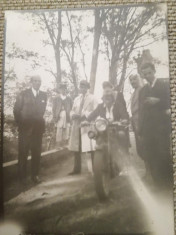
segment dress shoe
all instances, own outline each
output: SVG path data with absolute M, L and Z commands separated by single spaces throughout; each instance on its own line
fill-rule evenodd
M 23 179 L 19 181 L 19 186 L 21 191 L 26 191 L 27 189 L 28 183 L 27 185 L 27 180 L 25 179 Z
M 69 175 L 74 175 L 81 174 L 81 172 L 79 171 L 73 171 L 68 174 Z
M 39 177 L 37 176 L 36 176 L 32 177 L 32 179 L 33 183 L 37 184 L 41 183 L 41 181 Z
M 27 179 L 21 179 L 20 181 L 20 185 L 26 187 L 27 185 Z

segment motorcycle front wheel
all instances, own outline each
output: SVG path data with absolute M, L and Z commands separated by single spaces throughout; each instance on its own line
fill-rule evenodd
M 99 200 L 104 200 L 108 198 L 110 189 L 110 177 L 108 165 L 104 155 L 102 151 L 96 151 L 94 155 L 94 160 L 93 165 L 94 173 L 95 189 L 98 196 Z

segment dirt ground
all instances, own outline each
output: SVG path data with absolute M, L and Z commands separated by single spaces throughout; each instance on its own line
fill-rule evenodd
M 145 173 L 145 169 L 143 161 L 137 157 L 133 143 L 130 161 L 135 170 L 134 174 L 130 173 L 125 176 L 119 176 L 112 180 L 111 185 L 110 199 L 105 202 L 99 202 L 94 187 L 93 175 L 88 171 L 86 158 L 82 158 L 82 172 L 80 175 L 70 176 L 67 174 L 72 170 L 73 162 L 73 156 L 68 154 L 59 158 L 57 164 L 41 170 L 42 183 L 33 186 L 30 180 L 26 190 L 22 192 L 17 182 L 15 182 L 9 186 L 4 191 L 6 201 L 4 202 L 5 216 L 6 220 L 16 221 L 25 231 L 36 233 L 46 233 L 50 234 L 57 233 L 76 234 L 74 233 L 92 234 L 152 234 L 150 232 L 155 232 L 153 234 L 159 234 L 157 226 L 157 218 L 160 214 L 159 224 L 162 223 L 162 218 L 167 224 L 166 217 L 170 218 L 168 226 L 172 226 L 173 209 L 172 190 L 157 191 L 150 180 L 147 184 L 142 178 Z M 166 210 L 162 206 L 158 209 L 155 205 L 160 201 L 161 205 L 168 205 Z M 172 235 L 172 227 L 169 233 L 163 235 Z M 155 208 L 154 213 L 151 209 Z

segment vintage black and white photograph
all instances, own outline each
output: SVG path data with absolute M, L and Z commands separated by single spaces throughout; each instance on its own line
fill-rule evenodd
M 3 173 L 4 215 L 6 223 L 1 229 L 12 231 L 16 234 L 28 233 L 37 234 L 133 234 L 158 235 L 174 235 L 173 182 L 171 132 L 170 85 L 167 23 L 167 4 L 156 4 L 120 5 L 108 7 L 75 8 L 49 10 L 23 10 L 5 11 L 5 34 L 3 88 Z

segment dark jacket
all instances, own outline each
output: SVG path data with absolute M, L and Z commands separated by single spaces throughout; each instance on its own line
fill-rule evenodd
M 129 116 L 126 108 L 126 104 L 124 99 L 122 95 L 117 95 L 117 98 L 114 105 L 113 111 L 114 121 L 119 121 L 120 119 L 124 119 L 129 120 Z M 105 103 L 100 103 L 97 107 L 88 117 L 88 121 L 90 121 L 94 120 L 99 116 L 103 118 L 106 118 L 106 108 L 104 104 Z
M 119 93 L 120 94 L 117 94 L 116 100 L 114 104 L 113 111 L 114 122 L 115 121 L 120 121 L 121 119 L 125 120 L 123 119 L 129 120 L 129 116 L 126 108 L 126 104 L 124 98 L 123 99 L 123 94 Z M 106 108 L 104 104 L 105 103 L 100 103 L 97 107 L 87 118 L 88 121 L 92 121 L 96 119 L 96 118 L 100 116 L 101 117 L 105 119 L 106 119 Z M 128 151 L 128 149 L 130 146 L 129 130 L 127 128 L 125 132 L 126 134 L 126 136 L 123 142 L 124 142 L 123 144 L 126 150 Z
M 169 87 L 169 83 L 163 79 L 157 79 L 153 87 L 147 84 L 140 90 L 139 97 L 139 131 L 140 135 L 146 138 L 152 138 L 150 137 L 154 135 L 158 136 L 158 142 L 161 135 L 168 135 L 171 131 L 171 123 L 170 118 L 171 117 L 166 114 L 166 110 L 170 109 L 170 98 Z M 145 103 L 145 101 L 147 97 L 152 97 L 159 98 L 159 102 L 157 104 L 151 105 Z
M 46 92 L 39 91 L 39 93 L 37 97 L 34 96 L 31 89 L 27 89 L 23 91 L 17 96 L 17 98 L 14 107 L 14 117 L 17 124 L 19 128 L 19 130 L 25 129 L 25 130 L 29 129 L 36 128 L 40 131 L 44 131 L 44 118 L 43 118 L 46 108 L 47 99 L 47 95 Z

